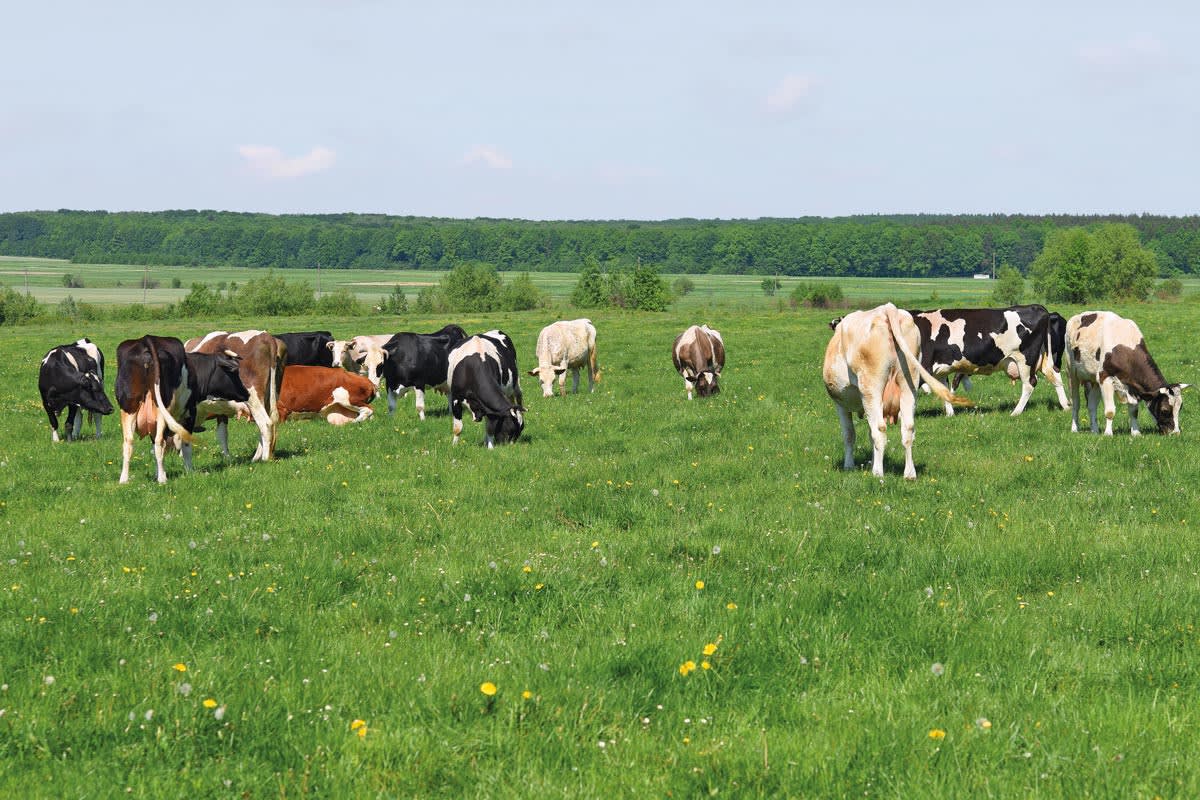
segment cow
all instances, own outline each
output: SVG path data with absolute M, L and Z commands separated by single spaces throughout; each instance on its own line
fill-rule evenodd
M 586 365 L 588 370 L 589 392 L 594 391 L 594 387 L 600 378 L 596 363 L 596 329 L 589 319 L 577 319 L 569 321 L 557 321 L 543 328 L 539 334 L 535 350 L 538 367 L 529 371 L 529 375 L 538 378 L 545 398 L 553 397 L 553 381 L 558 378 L 560 395 L 565 396 L 566 372 L 571 371 L 573 379 L 573 393 L 579 393 L 580 369 Z
M 463 427 L 462 418 L 464 403 L 468 406 L 476 423 L 486 418 L 486 445 L 491 450 L 496 442 L 505 443 L 515 441 L 520 435 L 524 426 L 524 412 L 518 374 L 516 352 L 508 336 L 498 329 L 471 337 L 454 348 L 449 355 L 449 404 L 452 417 L 453 443 L 457 444 Z
M 1000 309 L 944 309 L 910 312 L 921 334 L 920 352 L 922 367 L 939 377 L 954 373 L 968 376 L 1002 371 L 1022 383 L 1022 395 L 1011 413 L 1015 417 L 1023 412 L 1037 382 L 1036 372 L 1040 370 L 1055 387 L 1060 405 L 1066 410 L 1069 405 L 1059 372 L 1053 366 L 1050 354 L 1050 314 L 1042 305 L 1026 305 Z M 945 407 L 946 416 L 953 416 L 954 404 L 947 402 Z
M 118 370 L 115 392 L 121 412 L 123 462 L 119 482 L 124 485 L 129 479 L 129 467 L 135 437 L 152 436 L 159 484 L 167 482 L 162 458 L 167 445 L 173 442 L 182 454 L 185 470 L 191 471 L 192 434 L 200 430 L 196 425 L 197 404 L 201 399 L 218 398 L 243 402 L 250 397 L 238 374 L 239 368 L 237 356 L 227 352 L 215 354 L 188 354 L 179 339 L 148 335 L 138 339 L 122 341 L 117 350 Z
M 1089 420 L 1092 433 L 1098 433 L 1097 402 L 1102 397 L 1106 422 L 1104 435 L 1113 436 L 1114 396 L 1119 394 L 1128 407 L 1131 437 L 1140 435 L 1137 416 L 1139 402 L 1145 402 L 1156 422 L 1160 433 L 1178 435 L 1182 393 L 1190 384 L 1173 384 L 1167 382 L 1146 347 L 1142 333 L 1134 322 L 1107 311 L 1090 311 L 1075 315 L 1067 321 L 1066 336 L 1067 369 L 1073 399 L 1072 432 L 1077 432 L 1079 423 L 1079 390 L 1081 385 L 1086 388 Z
M 60 442 L 58 416 L 65 408 L 68 412 L 65 433 L 67 440 L 80 438 L 84 410 L 95 424 L 95 438 L 100 439 L 102 416 L 113 413 L 113 407 L 104 391 L 104 358 L 98 347 L 85 337 L 75 342 L 54 347 L 43 358 L 39 372 L 39 391 L 52 431 L 52 441 Z
M 852 471 L 855 434 L 852 414 L 866 417 L 870 428 L 874 453 L 872 475 L 883 477 L 883 455 L 887 440 L 883 403 L 885 388 L 897 372 L 901 374 L 899 405 L 899 416 L 905 453 L 904 478 L 914 480 L 916 475 L 911 448 L 915 437 L 914 415 L 916 387 L 922 378 L 941 399 L 954 405 L 970 405 L 970 401 L 956 396 L 924 367 L 916 353 L 921 343 L 921 336 L 910 314 L 888 303 L 874 309 L 853 312 L 838 320 L 826 350 L 823 369 L 825 387 L 839 413 L 844 443 L 844 469 Z
M 276 338 L 283 342 L 287 348 L 286 366 L 297 365 L 328 367 L 334 367 L 333 353 L 330 344 L 334 341 L 332 335 L 329 331 L 302 332 L 277 334 Z
M 398 398 L 412 389 L 415 393 L 415 407 L 421 420 L 425 419 L 425 390 L 431 387 L 440 392 L 446 392 L 448 388 L 450 352 L 467 338 L 465 331 L 458 325 L 450 324 L 431 334 L 420 334 L 408 332 L 397 333 L 384 344 L 385 359 L 381 367 L 381 374 L 386 383 L 387 398 L 389 415 L 394 413 Z
M 718 380 L 725 361 L 725 351 L 721 334 L 705 325 L 700 326 L 694 325 L 687 329 L 675 339 L 672 352 L 673 361 L 675 368 L 683 378 L 688 400 L 693 398 L 693 390 L 702 398 L 720 393 Z
M 393 334 L 382 334 L 380 335 L 358 335 L 349 340 L 333 340 L 326 346 L 331 350 L 332 366 L 341 366 L 346 370 L 367 376 L 377 388 L 380 384 L 381 376 L 380 367 L 387 356 L 382 347 L 392 338 Z
M 366 420 L 374 413 L 370 405 L 376 394 L 376 389 L 369 379 L 338 368 L 298 365 L 292 365 L 285 370 L 278 402 L 279 423 L 285 422 L 289 417 L 304 418 L 322 418 L 335 426 Z
M 277 403 L 286 363 L 286 345 L 269 334 L 257 329 L 233 333 L 217 331 L 187 340 L 185 346 L 186 352 L 210 354 L 229 351 L 239 356 L 239 375 L 249 394 L 249 399 L 243 402 L 220 399 L 203 399 L 197 411 L 199 421 L 217 417 L 217 437 L 224 455 L 229 458 L 228 439 L 228 419 L 242 414 L 250 418 L 259 429 L 259 441 L 251 461 L 270 461 L 274 455 L 278 417 Z

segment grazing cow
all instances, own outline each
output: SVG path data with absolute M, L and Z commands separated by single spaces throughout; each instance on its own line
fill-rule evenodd
M 392 338 L 392 334 L 381 335 L 358 335 L 349 340 L 333 340 L 327 345 L 331 352 L 333 366 L 341 366 L 346 370 L 367 376 L 377 388 L 380 384 L 381 375 L 380 368 L 387 356 L 382 347 Z
M 290 417 L 309 418 L 321 417 L 334 426 L 363 421 L 373 414 L 370 404 L 376 394 L 376 388 L 366 377 L 347 372 L 340 368 L 294 365 L 285 369 L 278 405 L 280 424 Z
M 312 331 L 308 332 L 288 333 L 279 334 L 275 337 L 286 345 L 287 351 L 286 366 L 297 365 L 329 367 L 335 366 L 332 349 L 329 344 L 334 341 L 331 333 L 327 331 Z
M 449 380 L 450 410 L 453 417 L 453 442 L 457 445 L 462 429 L 462 415 L 464 403 L 469 407 L 476 422 L 486 419 L 486 443 L 489 450 L 497 442 L 503 443 L 515 441 L 520 435 L 524 426 L 522 399 L 518 376 L 516 353 L 509 337 L 501 331 L 493 330 L 470 338 L 456 346 L 449 356 Z
M 1022 395 L 1011 413 L 1015 416 L 1023 412 L 1037 382 L 1036 372 L 1040 369 L 1055 388 L 1063 409 L 1070 407 L 1058 371 L 1053 367 L 1050 356 L 1050 314 L 1042 305 L 1026 305 L 1000 309 L 944 309 L 910 312 L 921 334 L 921 363 L 926 370 L 939 377 L 954 373 L 965 375 L 987 375 L 1000 370 L 1022 383 Z M 946 402 L 945 409 L 947 416 L 953 416 L 953 403 Z
M 382 365 L 382 376 L 386 382 L 389 415 L 394 412 L 398 398 L 410 390 L 415 391 L 415 407 L 421 420 L 425 419 L 425 390 L 430 387 L 440 392 L 446 392 L 448 388 L 450 352 L 467 338 L 465 331 L 459 326 L 451 324 L 431 334 L 421 334 L 406 332 L 397 333 L 384 344 L 383 349 L 386 357 Z
M 557 321 L 543 328 L 538 337 L 536 346 L 537 368 L 530 370 L 528 374 L 539 379 L 545 398 L 553 396 L 553 383 L 557 376 L 560 394 L 565 395 L 566 374 L 569 369 L 573 378 L 573 393 L 579 393 L 580 369 L 586 365 L 588 369 L 589 392 L 594 391 L 594 386 L 600 378 L 596 363 L 596 328 L 587 318 L 568 321 Z
M 886 385 L 900 372 L 899 416 L 905 453 L 904 477 L 911 480 L 917 477 L 912 457 L 912 446 L 915 435 L 914 415 L 916 386 L 922 378 L 934 392 L 948 404 L 969 405 L 969 401 L 954 395 L 923 366 L 916 354 L 921 342 L 920 334 L 910 314 L 889 303 L 868 311 L 855 311 L 837 321 L 825 354 L 823 374 L 826 390 L 835 403 L 841 422 L 844 446 L 844 470 L 854 469 L 853 451 L 855 436 L 852 414 L 865 416 L 870 427 L 874 453 L 872 474 L 883 477 L 883 455 L 887 440 L 883 403 Z
M 134 438 L 153 435 L 158 483 L 166 483 L 163 457 L 166 446 L 172 439 L 182 454 L 185 469 L 191 471 L 192 432 L 196 432 L 196 408 L 200 398 L 221 398 L 244 401 L 250 397 L 238 374 L 238 359 L 229 353 L 207 354 L 186 354 L 182 342 L 174 338 L 148 335 L 139 339 L 122 341 L 117 350 L 118 372 L 115 390 L 121 413 L 123 462 L 119 483 L 128 483 Z
M 1114 394 L 1119 394 L 1127 405 L 1132 437 L 1140 434 L 1137 420 L 1138 404 L 1144 401 L 1154 417 L 1160 433 L 1180 433 L 1179 418 L 1183 392 L 1190 384 L 1168 384 L 1147 349 L 1141 331 L 1134 322 L 1107 311 L 1092 311 L 1078 314 L 1068 320 L 1066 332 L 1067 369 L 1073 398 L 1072 432 L 1078 431 L 1080 385 L 1086 386 L 1089 419 L 1092 433 L 1098 432 L 1097 401 L 1103 397 L 1105 420 L 1105 435 L 1113 435 Z
M 244 402 L 231 401 L 220 398 L 203 398 L 197 412 L 199 421 L 214 417 L 218 419 L 217 437 L 224 455 L 229 458 L 228 441 L 228 419 L 242 414 L 250 418 L 258 428 L 260 436 L 252 461 L 268 461 L 273 458 L 276 440 L 276 427 L 279 418 L 277 405 L 280 387 L 284 376 L 287 353 L 285 344 L 267 333 L 255 329 L 234 333 L 218 331 L 188 340 L 185 346 L 187 352 L 210 353 L 231 352 L 239 356 L 239 370 L 242 381 L 249 393 L 249 399 Z
M 721 334 L 705 325 L 701 326 L 692 325 L 675 339 L 672 352 L 674 366 L 683 378 L 688 399 L 692 400 L 693 390 L 701 397 L 719 394 L 718 378 L 725 362 L 725 351 Z
M 67 440 L 79 439 L 85 410 L 94 423 L 96 439 L 101 438 L 101 416 L 113 413 L 113 407 L 104 390 L 104 358 L 98 347 L 88 339 L 82 338 L 74 343 L 53 347 L 42 360 L 39 375 L 39 389 L 44 407 L 52 429 L 52 441 L 59 442 L 58 414 L 67 408 L 66 435 Z

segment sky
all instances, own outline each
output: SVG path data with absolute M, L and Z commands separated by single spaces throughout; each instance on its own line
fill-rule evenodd
M 0 212 L 67 208 L 121 210 L 210 209 L 275 213 L 374 213 L 461 218 L 595 219 L 753 218 L 911 213 L 1198 214 L 1200 206 L 1200 4 L 1184 2 L 969 2 L 625 2 L 407 2 L 380 0 L 213 0 L 203 3 L 43 0 L 6 5 L 0 41 Z

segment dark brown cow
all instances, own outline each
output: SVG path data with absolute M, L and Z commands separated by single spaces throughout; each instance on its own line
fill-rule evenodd
M 693 389 L 701 398 L 719 393 L 718 379 L 725 362 L 725 351 L 721 334 L 705 325 L 701 326 L 692 325 L 675 339 L 673 347 L 673 364 L 683 378 L 689 401 L 693 397 Z
M 370 405 L 376 394 L 375 386 L 367 377 L 350 373 L 340 368 L 292 365 L 285 370 L 278 403 L 279 422 L 285 422 L 289 417 L 302 418 L 322 418 L 335 426 L 366 420 L 374 413 Z
M 276 439 L 276 426 L 279 420 L 277 404 L 286 364 L 287 349 L 284 343 L 264 331 L 249 330 L 236 333 L 218 331 L 188 340 L 185 346 L 187 352 L 210 353 L 233 352 L 240 358 L 240 377 L 249 393 L 249 399 L 243 403 L 211 398 L 201 398 L 197 413 L 199 421 L 214 417 L 218 419 L 217 437 L 225 456 L 229 457 L 227 425 L 229 418 L 242 414 L 250 418 L 259 429 L 260 437 L 252 461 L 267 461 L 273 459 Z

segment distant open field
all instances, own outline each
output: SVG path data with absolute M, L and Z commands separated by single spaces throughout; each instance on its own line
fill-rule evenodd
M 0 283 L 31 292 L 41 302 L 55 304 L 69 295 L 78 301 L 104 305 L 140 303 L 144 300 L 152 306 L 176 302 L 187 294 L 192 283 L 203 282 L 213 287 L 221 283 L 243 282 L 266 274 L 262 269 L 219 267 L 144 267 L 128 265 L 77 265 L 61 260 L 0 257 Z M 676 302 L 679 309 L 700 308 L 733 303 L 750 309 L 775 307 L 799 282 L 837 282 L 850 302 L 892 300 L 896 302 L 933 300 L 941 306 L 987 305 L 992 288 L 991 282 L 964 278 L 922 279 L 846 278 L 781 278 L 783 287 L 774 298 L 765 297 L 760 286 L 764 276 L 688 275 L 696 289 Z M 363 303 L 376 303 L 396 285 L 403 286 L 411 301 L 422 286 L 437 284 L 445 272 L 401 270 L 321 270 L 320 289 L 325 292 L 345 287 L 356 294 Z M 556 300 L 568 298 L 578 279 L 574 273 L 529 273 L 534 283 Z M 289 281 L 305 281 L 317 290 L 319 280 L 315 270 L 281 270 L 277 273 Z M 67 272 L 83 280 L 83 288 L 64 288 L 62 278 Z M 1200 279 L 1185 280 L 1185 294 L 1200 293 Z M 143 292 L 140 284 L 145 273 L 160 286 Z M 663 275 L 669 285 L 679 276 Z M 176 278 L 181 288 L 170 288 Z
M 918 405 L 915 483 L 900 479 L 903 455 L 894 429 L 882 481 L 865 472 L 870 437 L 859 423 L 858 471 L 842 472 L 839 424 L 819 378 L 829 311 L 748 309 L 738 301 L 653 313 L 595 312 L 602 380 L 594 394 L 545 399 L 526 377 L 527 432 L 517 444 L 488 451 L 474 422 L 454 447 L 444 409 L 419 423 L 407 396 L 393 417 L 379 399 L 373 420 L 339 429 L 311 421 L 283 425 L 276 463 L 251 465 L 252 426 L 231 424 L 232 460 L 221 458 L 212 430 L 199 435 L 193 475 L 168 456 L 169 484 L 156 485 L 147 441 L 137 443 L 129 486 L 117 486 L 121 449 L 116 416 L 106 420 L 103 439 L 53 444 L 36 392 L 38 364 L 49 346 L 88 334 L 108 353 L 111 393 L 117 342 L 150 330 L 110 321 L 82 329 L 61 321 L 5 328 L 0 387 L 0 733 L 0 796 L 9 797 L 961 797 L 1192 797 L 1200 795 L 1200 589 L 1193 538 L 1200 525 L 1200 400 L 1188 393 L 1180 436 L 1130 438 L 1123 408 L 1113 438 L 1069 433 L 1070 420 L 1042 382 L 1023 416 L 1008 416 L 1019 392 L 1001 375 L 974 381 L 976 408 L 947 419 L 927 396 Z M 1139 321 L 1167 378 L 1197 383 L 1194 302 L 1118 307 Z M 718 397 L 688 402 L 668 355 L 674 335 L 701 320 L 723 331 L 729 355 Z M 363 319 L 300 318 L 153 323 L 153 332 L 186 338 L 214 327 L 363 333 Z M 532 368 L 534 340 L 552 312 L 455 317 L 471 332 L 498 326 L 513 335 L 522 369 Z M 396 329 L 433 330 L 452 320 L 409 315 L 394 321 Z M 736 297 L 737 279 L 698 279 Z M 242 280 L 245 271 L 185 271 Z

